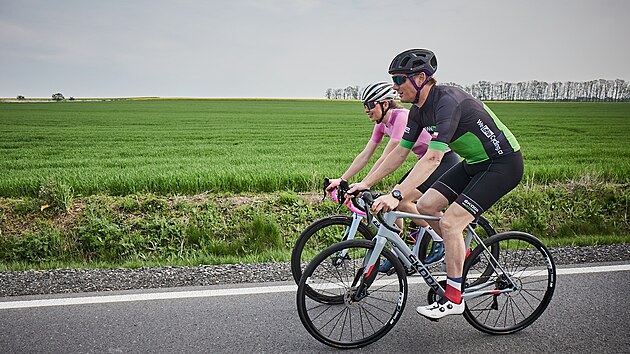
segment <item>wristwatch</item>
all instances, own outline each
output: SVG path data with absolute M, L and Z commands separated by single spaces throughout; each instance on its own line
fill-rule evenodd
M 400 191 L 398 190 L 393 190 L 391 193 L 391 195 L 399 201 L 402 201 L 403 197 Z

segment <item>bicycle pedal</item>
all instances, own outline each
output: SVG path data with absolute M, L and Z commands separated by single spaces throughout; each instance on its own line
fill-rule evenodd
M 387 276 L 389 276 L 393 275 L 396 271 L 394 267 L 393 267 L 389 269 L 386 273 Z

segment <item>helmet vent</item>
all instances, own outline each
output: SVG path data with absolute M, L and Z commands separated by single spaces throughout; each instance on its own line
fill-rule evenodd
M 415 68 L 421 66 L 422 66 L 426 63 L 422 60 L 417 60 L 415 61 L 414 61 L 412 66 L 410 67 Z

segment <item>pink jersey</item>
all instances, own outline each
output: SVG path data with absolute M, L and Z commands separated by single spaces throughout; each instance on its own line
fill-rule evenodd
M 407 125 L 409 110 L 405 109 L 393 109 L 387 122 L 385 123 L 376 124 L 373 130 L 371 141 L 379 145 L 385 135 L 389 136 L 391 140 L 397 141 L 401 141 Z M 421 134 L 412 148 L 412 151 L 416 154 L 419 159 L 425 154 L 432 137 L 426 130 L 422 130 Z

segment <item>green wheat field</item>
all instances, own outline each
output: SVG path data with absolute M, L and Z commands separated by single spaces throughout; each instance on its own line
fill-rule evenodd
M 159 194 L 234 193 L 262 193 L 289 190 L 298 192 L 317 191 L 324 176 L 339 177 L 369 139 L 373 125 L 367 118 L 359 102 L 320 100 L 210 100 L 164 99 L 160 100 L 128 100 L 33 103 L 0 103 L 0 197 L 36 196 L 40 187 L 52 178 L 70 185 L 77 195 L 107 194 L 124 195 L 147 192 Z M 525 159 L 525 183 L 544 184 L 569 181 L 586 177 L 617 183 L 628 183 L 630 174 L 630 103 L 535 103 L 487 102 L 519 140 Z M 392 186 L 415 161 L 411 156 L 405 166 L 382 182 L 377 188 Z

